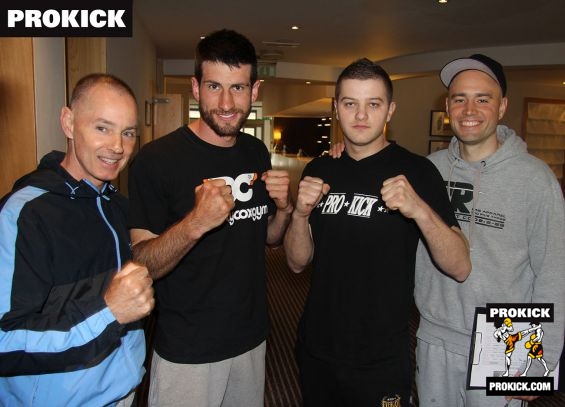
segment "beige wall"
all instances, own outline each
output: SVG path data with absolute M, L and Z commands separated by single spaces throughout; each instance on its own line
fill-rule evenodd
M 139 122 L 139 132 L 140 136 L 138 147 L 152 139 L 152 126 L 145 126 L 145 102 L 151 102 L 152 98 L 156 91 L 156 50 L 149 38 L 144 26 L 134 15 L 133 34 L 131 38 L 108 38 L 106 45 L 107 72 L 116 75 L 125 81 L 133 90 L 137 98 Z M 120 174 L 118 185 L 121 192 L 127 195 L 128 180 L 127 169 Z
M 107 68 L 107 72 L 115 75 L 125 80 L 135 93 L 138 101 L 138 111 L 140 122 L 141 137 L 140 138 L 143 143 L 151 139 L 151 126 L 145 126 L 145 101 L 151 101 L 153 96 L 156 92 L 156 79 L 157 75 L 156 70 L 156 50 L 150 39 L 144 26 L 134 13 L 133 29 L 132 38 L 108 38 L 106 48 Z
M 65 65 L 65 38 L 59 37 L 55 38 L 33 38 L 34 58 L 34 78 L 36 113 L 37 155 L 38 162 L 44 155 L 53 150 L 66 151 L 66 139 L 61 129 L 59 118 L 62 107 L 66 104 Z

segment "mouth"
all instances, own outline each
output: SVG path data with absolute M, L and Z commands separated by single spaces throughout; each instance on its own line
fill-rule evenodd
M 237 111 L 230 111 L 226 112 L 220 111 L 216 111 L 215 114 L 220 118 L 223 120 L 228 121 L 233 119 L 237 117 L 239 112 Z
M 100 160 L 105 164 L 109 166 L 114 166 L 118 165 L 121 160 L 121 158 L 115 159 L 113 159 L 105 157 L 99 157 Z
M 369 126 L 360 124 L 355 124 L 351 127 L 355 128 L 353 129 L 364 130 L 369 128 Z
M 459 122 L 461 127 L 474 127 L 480 125 L 481 122 L 477 120 L 464 120 Z

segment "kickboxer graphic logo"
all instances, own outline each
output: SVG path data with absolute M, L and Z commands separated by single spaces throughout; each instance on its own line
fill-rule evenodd
M 502 342 L 506 345 L 505 352 L 505 371 L 501 376 L 508 377 L 512 362 L 512 358 L 518 342 L 527 339 L 524 346 L 528 351 L 526 366 L 524 370 L 519 376 L 526 377 L 534 359 L 538 360 L 544 368 L 543 377 L 549 376 L 550 371 L 544 359 L 542 340 L 544 335 L 544 332 L 541 321 L 548 322 L 553 322 L 553 304 L 487 304 L 487 320 L 492 320 L 498 327 L 494 330 L 493 334 L 498 342 Z M 516 330 L 514 326 L 514 322 L 529 322 L 529 328 L 520 330 Z

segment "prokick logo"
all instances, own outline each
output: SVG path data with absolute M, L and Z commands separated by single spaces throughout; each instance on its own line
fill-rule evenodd
M 51 0 L 47 2 L 35 0 L 20 0 L 16 2 L 4 1 L 0 6 L 0 36 L 9 37 L 79 37 L 83 36 L 94 37 L 127 37 L 132 35 L 132 0 L 98 0 L 94 2 L 80 2 L 65 0 Z

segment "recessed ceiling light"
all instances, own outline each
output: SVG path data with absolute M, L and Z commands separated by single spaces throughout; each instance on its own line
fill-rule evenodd
M 304 82 L 308 85 L 309 85 L 312 83 L 309 81 Z
M 448 2 L 448 0 L 438 0 L 438 3 L 443 4 L 449 3 Z
M 299 30 L 299 27 L 296 25 L 294 25 L 290 28 L 293 30 Z

